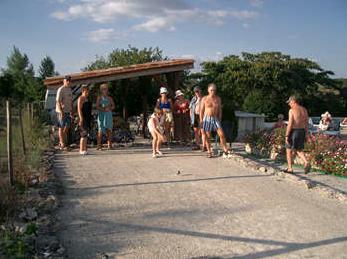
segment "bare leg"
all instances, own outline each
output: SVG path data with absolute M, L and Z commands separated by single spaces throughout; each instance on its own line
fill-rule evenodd
M 152 150 L 154 156 L 156 154 L 157 142 L 157 135 L 155 133 L 151 133 L 152 135 L 153 140 L 152 141 Z
M 102 131 L 99 131 L 97 137 L 97 149 L 101 149 L 102 147 Z
M 210 132 L 205 132 L 205 140 L 206 146 L 208 153 L 212 153 L 210 139 L 211 135 Z
M 206 137 L 202 129 L 199 131 L 201 132 L 202 140 L 202 149 L 203 151 L 206 146 Z
M 112 133 L 111 129 L 107 129 L 106 132 L 107 140 L 108 148 L 112 148 L 111 131 Z
M 84 142 L 83 144 L 84 140 L 84 139 L 82 136 L 80 139 L 80 152 L 83 152 L 84 150 L 84 144 L 83 146 Z
M 194 126 L 194 128 L 195 142 L 198 147 L 200 144 L 200 132 L 199 128 L 195 128 Z
M 83 140 L 83 151 L 87 151 L 87 137 L 84 137 Z
M 228 150 L 226 140 L 225 135 L 222 129 L 220 127 L 217 131 L 218 136 L 219 134 L 220 142 L 224 152 L 228 152 Z
M 302 151 L 297 151 L 297 155 L 304 161 L 304 166 L 306 167 L 309 163 L 304 152 Z
M 64 145 L 64 137 L 63 128 L 59 128 L 58 131 L 59 143 L 61 147 L 64 147 L 65 143 Z
M 292 166 L 292 150 L 287 148 L 286 150 L 286 154 L 288 166 L 288 171 L 293 171 Z
M 161 145 L 163 138 L 160 136 L 157 137 L 156 148 L 156 152 L 159 152 L 160 150 Z

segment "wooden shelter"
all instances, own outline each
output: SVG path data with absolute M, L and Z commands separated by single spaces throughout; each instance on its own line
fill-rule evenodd
M 121 67 L 115 67 L 111 68 L 68 74 L 72 78 L 71 85 L 75 101 L 80 93 L 80 89 L 83 84 L 99 84 L 105 82 L 135 78 L 141 78 L 142 83 L 141 86 L 145 87 L 151 80 L 159 75 L 165 75 L 168 88 L 172 92 L 179 88 L 181 78 L 184 70 L 192 69 L 194 66 L 194 60 L 190 59 L 175 59 L 171 60 L 166 60 L 133 65 Z M 51 110 L 55 109 L 55 100 L 57 89 L 63 84 L 63 80 L 66 75 L 59 76 L 51 77 L 45 79 L 44 83 L 47 88 L 45 104 L 46 109 Z M 143 96 L 143 111 L 145 115 L 147 112 L 147 98 L 145 89 L 144 87 Z M 123 113 L 123 117 L 127 117 L 126 107 L 124 107 Z

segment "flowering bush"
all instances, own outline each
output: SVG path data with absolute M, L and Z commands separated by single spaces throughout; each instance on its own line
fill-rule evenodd
M 272 137 L 271 132 L 269 132 L 265 130 L 255 130 L 257 131 L 249 132 L 245 135 L 244 140 L 245 143 L 250 145 L 250 146 L 258 151 L 262 154 L 267 154 L 270 152 L 271 148 L 271 141 Z
M 305 149 L 309 155 L 312 163 L 317 167 L 324 171 L 332 174 L 339 175 L 347 176 L 347 142 L 339 139 L 333 136 L 328 136 L 319 134 L 317 135 L 311 135 L 308 139 Z
M 308 156 L 311 163 L 313 165 L 317 168 L 331 174 L 338 175 L 347 176 L 347 141 L 343 141 L 336 137 L 319 134 L 309 136 L 305 145 L 305 151 Z M 280 128 L 272 131 L 259 130 L 247 134 L 244 139 L 245 143 L 260 151 L 265 150 L 267 151 L 262 153 L 268 155 L 274 151 L 277 155 L 272 157 L 276 157 L 279 155 L 284 155 L 285 151 L 285 129 Z

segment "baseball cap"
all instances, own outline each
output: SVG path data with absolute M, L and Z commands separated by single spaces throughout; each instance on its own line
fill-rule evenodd
M 71 76 L 67 75 L 63 78 L 66 79 L 67 81 L 71 81 Z

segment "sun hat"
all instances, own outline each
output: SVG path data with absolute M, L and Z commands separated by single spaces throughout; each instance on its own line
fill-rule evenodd
M 182 91 L 181 90 L 177 90 L 175 93 L 175 98 L 176 98 L 180 96 L 184 95 Z
M 327 112 L 324 113 L 320 116 L 322 117 L 331 118 L 331 114 L 327 111 Z
M 168 91 L 166 87 L 161 87 L 160 90 L 160 94 L 167 93 L 168 93 Z

